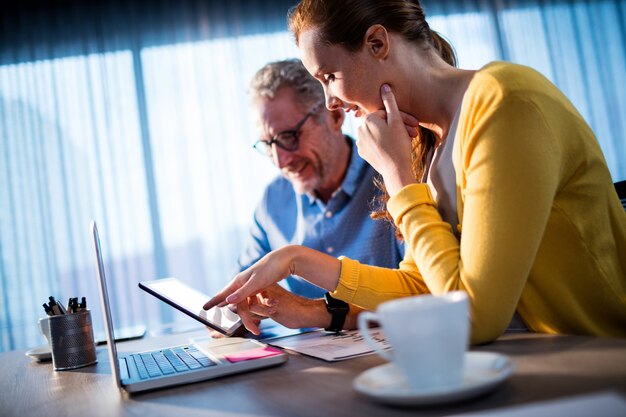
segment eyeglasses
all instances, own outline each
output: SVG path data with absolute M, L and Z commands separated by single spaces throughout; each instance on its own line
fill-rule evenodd
M 316 113 L 319 106 L 316 106 L 313 110 L 306 114 L 304 118 L 297 124 L 293 130 L 287 130 L 277 133 L 274 137 L 269 140 L 258 140 L 253 146 L 258 152 L 266 156 L 272 156 L 272 145 L 275 144 L 282 149 L 291 152 L 298 151 L 300 135 L 300 130 L 310 116 Z

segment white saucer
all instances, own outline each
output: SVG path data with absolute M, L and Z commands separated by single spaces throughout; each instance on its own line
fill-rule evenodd
M 514 370 L 514 366 L 506 356 L 500 354 L 488 352 L 466 352 L 463 382 L 457 386 L 449 386 L 412 390 L 408 385 L 403 375 L 392 362 L 372 368 L 360 374 L 354 381 L 353 385 L 355 390 L 381 403 L 400 405 L 432 405 L 457 401 L 473 397 L 490 391 L 509 377 Z
M 37 347 L 29 350 L 25 353 L 26 355 L 38 361 L 47 361 L 52 359 L 50 347 L 48 345 L 44 345 L 44 346 Z

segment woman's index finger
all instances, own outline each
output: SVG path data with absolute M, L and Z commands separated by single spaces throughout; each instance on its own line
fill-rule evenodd
M 381 97 L 387 114 L 387 118 L 388 124 L 390 124 L 397 119 L 401 119 L 401 115 L 396 102 L 395 97 L 392 91 L 390 86 L 387 84 L 383 84 L 381 87 Z

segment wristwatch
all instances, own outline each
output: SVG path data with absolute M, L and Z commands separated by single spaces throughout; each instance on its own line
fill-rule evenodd
M 343 301 L 333 298 L 328 292 L 324 294 L 324 299 L 326 306 L 327 311 L 331 314 L 331 322 L 329 326 L 324 330 L 338 333 L 342 330 L 348 313 L 350 309 L 349 304 Z

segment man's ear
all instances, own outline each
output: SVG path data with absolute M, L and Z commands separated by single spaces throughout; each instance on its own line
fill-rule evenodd
M 379 24 L 376 24 L 367 29 L 365 36 L 365 46 L 375 59 L 380 60 L 386 59 L 389 53 L 389 38 L 388 33 L 385 27 Z

